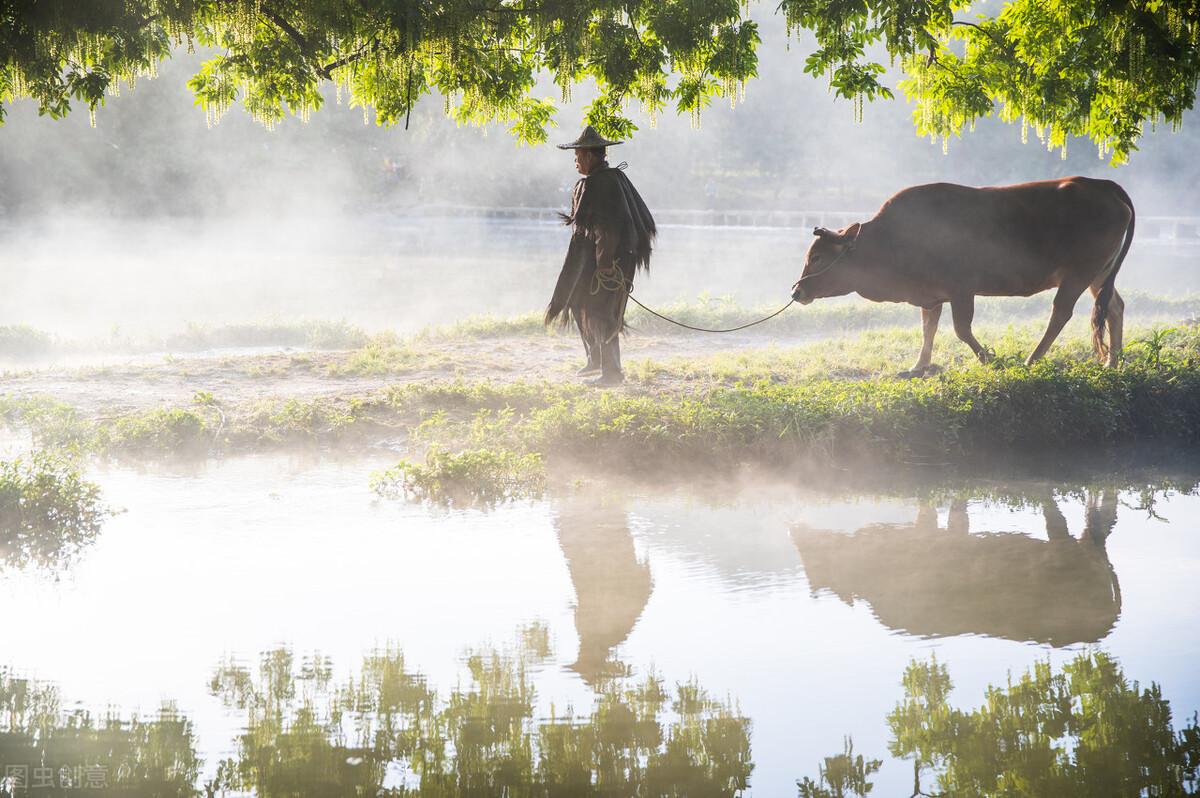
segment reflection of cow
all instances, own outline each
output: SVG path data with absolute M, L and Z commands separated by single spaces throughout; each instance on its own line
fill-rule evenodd
M 637 558 L 625 511 L 616 501 L 597 498 L 576 498 L 558 506 L 555 524 L 576 594 L 575 623 L 580 642 L 577 660 L 571 667 L 592 685 L 603 677 L 624 671 L 624 665 L 609 659 L 609 651 L 627 638 L 649 599 L 652 583 L 649 566 Z
M 1062 514 L 1050 496 L 1042 503 L 1048 542 L 1018 534 L 990 533 L 969 534 L 965 503 L 954 504 L 946 529 L 939 529 L 933 508 L 922 506 L 914 525 L 870 525 L 851 535 L 798 527 L 791 532 L 814 593 L 827 589 L 849 604 L 858 598 L 867 602 L 883 625 L 922 636 L 973 634 L 1062 645 L 1098 641 L 1109 633 L 1120 614 L 1121 600 L 1116 577 L 1103 545 L 1116 520 L 1116 494 L 1110 491 L 1089 500 L 1085 533 L 1077 540 L 1070 536 Z

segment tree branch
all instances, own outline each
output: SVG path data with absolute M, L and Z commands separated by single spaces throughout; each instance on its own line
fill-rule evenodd
M 982 32 L 998 46 L 1003 50 L 1009 50 L 1007 43 L 996 38 L 990 30 L 972 22 L 960 20 L 953 20 L 951 26 L 964 26 L 973 28 Z
M 145 28 L 163 16 L 163 13 L 155 13 L 135 23 L 134 28 L 139 29 Z
M 307 55 L 310 50 L 310 46 L 306 38 L 298 30 L 279 14 L 265 5 L 261 7 L 261 13 L 265 16 L 298 44 L 305 53 Z
M 298 45 L 302 54 L 317 75 L 328 80 L 329 75 L 322 72 L 321 67 L 316 64 L 317 59 L 310 43 L 295 27 L 279 14 L 264 4 L 260 9 L 261 13 L 281 30 Z
M 379 51 L 379 42 L 376 36 L 369 44 L 353 54 L 348 55 L 318 68 L 319 74 L 326 79 L 331 79 L 331 73 L 334 70 L 352 63 L 369 54 L 372 54 Z

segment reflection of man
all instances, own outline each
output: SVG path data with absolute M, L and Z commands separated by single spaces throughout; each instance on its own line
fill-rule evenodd
M 555 522 L 559 543 L 564 554 L 576 594 L 575 623 L 579 639 L 579 654 L 573 668 L 591 685 L 607 675 L 613 675 L 621 670 L 620 664 L 609 660 L 610 650 L 625 640 L 635 625 L 650 596 L 652 583 L 649 565 L 638 559 L 624 508 L 618 503 L 596 499 L 573 498 L 558 506 Z
M 563 219 L 574 230 L 568 252 L 545 316 L 546 324 L 559 320 L 566 325 L 572 318 L 580 331 L 588 361 L 579 374 L 601 373 L 598 383 L 613 384 L 623 381 L 618 337 L 624 328 L 624 315 L 627 299 L 637 268 L 647 268 L 656 230 L 654 220 L 640 196 L 620 167 L 610 167 L 606 159 L 606 147 L 622 143 L 604 139 L 589 125 L 577 140 L 558 147 L 574 150 L 577 171 L 584 176 L 576 183 L 573 193 L 571 213 Z

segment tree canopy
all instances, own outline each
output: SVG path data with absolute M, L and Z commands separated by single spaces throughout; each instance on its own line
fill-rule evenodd
M 291 114 L 304 118 L 322 106 L 324 84 L 333 83 L 337 99 L 373 112 L 379 125 L 402 124 L 421 97 L 437 93 L 454 119 L 472 124 L 507 122 L 520 142 L 541 143 L 554 123 L 556 100 L 536 96 L 539 76 L 550 75 L 565 102 L 577 85 L 593 81 L 598 90 L 584 117 L 608 136 L 628 137 L 637 129 L 627 110 L 635 102 L 653 118 L 670 107 L 695 119 L 717 97 L 736 103 L 746 82 L 757 75 L 758 24 L 738 0 L 110 0 L 16 0 L 0 7 L 0 122 L 7 102 L 32 97 L 42 113 L 61 118 L 78 101 L 94 112 L 108 95 L 154 71 L 176 46 L 211 48 L 213 53 L 189 84 L 213 123 L 236 102 L 269 127 Z M 1200 72 L 1200 0 L 1013 0 L 1000 7 L 961 0 L 781 0 L 778 9 L 790 33 L 811 32 L 817 45 L 803 65 L 808 73 L 827 76 L 833 92 L 856 103 L 891 96 L 884 55 L 904 73 L 898 85 L 914 104 L 917 132 L 946 140 L 990 113 L 1035 129 L 1050 148 L 1064 148 L 1070 136 L 1088 136 L 1117 163 L 1125 161 L 1148 123 L 1178 125 L 1194 101 Z

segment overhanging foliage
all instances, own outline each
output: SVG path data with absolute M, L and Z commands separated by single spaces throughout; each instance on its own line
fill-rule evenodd
M 324 82 L 385 125 L 400 124 L 423 95 L 437 93 L 460 123 L 507 122 L 520 142 L 541 143 L 554 123 L 555 100 L 534 96 L 538 75 L 551 74 L 565 101 L 578 84 L 593 80 L 599 90 L 585 118 L 608 136 L 628 137 L 637 128 L 626 113 L 633 101 L 653 116 L 670 107 L 695 117 L 717 96 L 735 102 L 743 85 L 757 74 L 758 27 L 738 0 L 137 0 L 22 0 L 0 9 L 0 122 L 7 102 L 28 96 L 53 118 L 67 114 L 74 100 L 94 111 L 107 95 L 147 74 L 177 46 L 216 48 L 189 84 L 213 123 L 236 102 L 269 127 L 291 113 L 304 117 L 322 106 Z M 1014 0 L 1002 6 L 953 0 L 782 0 L 778 7 L 790 32 L 810 31 L 818 44 L 803 68 L 814 75 L 828 75 L 832 91 L 857 103 L 893 95 L 874 56 L 883 49 L 906 75 L 900 86 L 915 106 L 918 132 L 945 139 L 989 113 L 1033 127 L 1051 148 L 1063 148 L 1069 136 L 1088 136 L 1117 163 L 1125 161 L 1148 123 L 1179 123 L 1194 101 L 1200 69 L 1200 2 L 1196 0 Z

